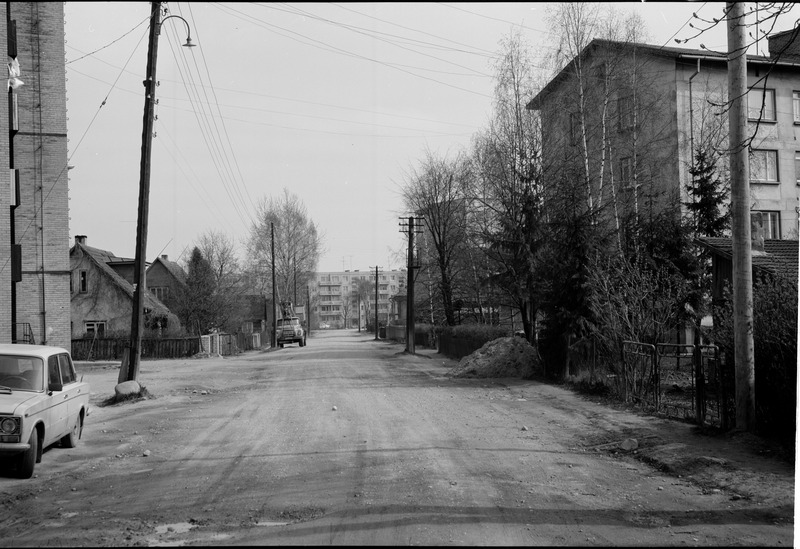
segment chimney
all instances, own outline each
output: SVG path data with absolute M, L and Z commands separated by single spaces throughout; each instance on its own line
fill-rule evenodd
M 167 261 L 168 260 L 168 256 L 167 254 L 163 254 L 162 253 L 161 258 L 163 261 Z
M 84 235 L 77 235 L 73 238 L 75 238 L 75 244 L 77 244 L 86 245 L 86 241 L 87 237 Z
M 800 39 L 797 37 L 800 33 L 800 26 L 796 28 L 769 36 L 768 35 L 769 52 L 770 58 L 775 58 L 780 54 L 780 60 L 785 61 L 789 61 L 800 62 Z

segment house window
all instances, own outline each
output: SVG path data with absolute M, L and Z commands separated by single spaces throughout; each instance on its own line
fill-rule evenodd
M 618 112 L 619 130 L 625 130 L 630 129 L 634 127 L 634 102 L 632 96 L 622 97 L 618 99 Z
M 773 150 L 752 150 L 749 161 L 750 173 L 750 181 L 757 183 L 778 183 L 778 160 L 777 151 Z
M 94 337 L 103 338 L 106 328 L 106 321 L 84 321 L 84 330 L 86 334 L 90 337 Z
M 792 97 L 793 113 L 793 119 L 795 123 L 800 123 L 800 91 L 793 91 Z
M 163 302 L 164 300 L 168 298 L 169 294 L 169 287 L 149 287 L 150 291 L 154 294 L 156 298 Z
M 747 95 L 748 103 L 748 120 L 772 121 L 776 121 L 775 100 L 775 89 L 770 89 L 756 88 L 749 91 Z
M 760 226 L 763 231 L 763 237 L 766 239 L 781 239 L 780 222 L 780 211 L 751 211 L 751 225 L 758 227 Z
M 627 188 L 633 186 L 633 158 L 631 157 L 620 158 L 620 179 L 623 186 Z
M 88 293 L 88 278 L 87 271 L 81 270 L 79 273 L 79 293 Z

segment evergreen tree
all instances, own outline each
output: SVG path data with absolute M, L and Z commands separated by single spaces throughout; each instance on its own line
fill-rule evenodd
M 709 154 L 705 148 L 699 147 L 695 153 L 695 161 L 689 170 L 693 181 L 685 187 L 691 200 L 685 203 L 688 213 L 684 220 L 685 231 L 694 239 L 705 237 L 722 237 L 728 233 L 731 219 L 728 201 L 729 184 L 723 183 L 717 174 L 716 159 Z M 694 289 L 689 300 L 691 309 L 690 316 L 694 316 L 694 324 L 698 335 L 702 317 L 711 311 L 712 269 L 710 252 L 693 241 L 690 245 L 696 260 L 694 269 L 687 269 L 685 275 Z
M 692 217 L 690 222 L 694 229 L 695 236 L 720 237 L 726 234 L 730 226 L 730 208 L 726 205 L 728 196 L 729 185 L 723 185 L 717 174 L 716 159 L 710 156 L 704 148 L 697 148 L 694 165 L 688 170 L 692 177 L 692 182 L 687 187 L 687 192 L 692 200 L 684 204 Z
M 216 292 L 216 285 L 214 272 L 210 264 L 203 256 L 199 248 L 195 247 L 192 252 L 188 265 L 188 271 L 185 288 L 180 293 L 177 299 L 176 313 L 187 330 L 198 335 L 207 334 L 213 329 L 218 327 L 220 309 Z

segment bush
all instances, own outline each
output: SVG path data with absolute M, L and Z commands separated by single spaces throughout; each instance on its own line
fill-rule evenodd
M 439 342 L 439 352 L 454 358 L 460 358 L 470 354 L 488 342 L 503 337 L 512 336 L 507 328 L 483 324 L 467 324 L 454 326 L 437 327 L 437 338 Z
M 796 281 L 780 276 L 767 276 L 753 280 L 753 326 L 755 371 L 756 422 L 760 434 L 779 439 L 786 444 L 793 443 L 795 431 L 796 397 L 798 290 Z M 716 343 L 728 358 L 727 367 L 735 373 L 734 356 L 732 293 L 727 286 L 723 302 L 715 308 L 713 336 Z
M 436 326 L 429 324 L 415 324 L 415 344 L 418 345 L 434 349 L 437 347 L 437 341 L 438 339 Z

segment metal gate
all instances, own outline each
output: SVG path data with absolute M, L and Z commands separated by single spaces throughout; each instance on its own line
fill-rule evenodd
M 697 353 L 698 377 L 702 384 L 698 383 L 699 388 L 697 397 L 698 407 L 698 423 L 715 425 L 727 430 L 732 427 L 735 416 L 734 391 L 733 387 L 734 381 L 732 373 L 725 368 L 720 356 L 719 348 L 714 345 L 700 345 Z
M 695 366 L 695 346 L 690 344 L 672 344 L 660 343 L 656 345 L 657 365 L 660 380 L 659 391 L 661 398 L 659 411 L 667 415 L 684 419 L 693 419 L 697 417 L 696 397 L 698 393 L 697 388 L 700 384 L 696 383 L 698 378 Z
M 623 341 L 623 396 L 626 401 L 632 400 L 653 406 L 657 412 L 670 416 L 728 429 L 733 417 L 733 405 L 732 376 L 727 374 L 720 357 L 719 349 L 714 345 L 670 344 L 665 343 L 654 345 L 628 341 Z

